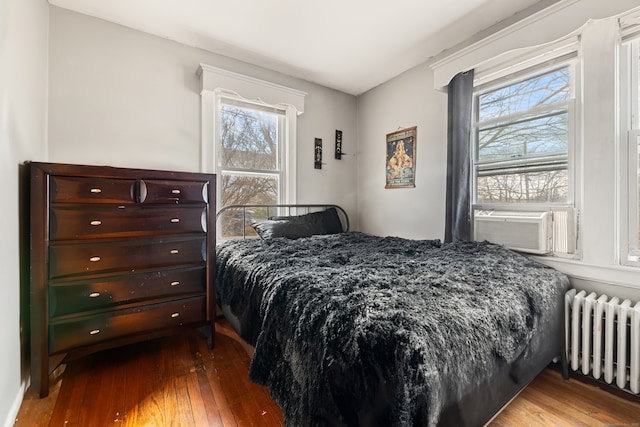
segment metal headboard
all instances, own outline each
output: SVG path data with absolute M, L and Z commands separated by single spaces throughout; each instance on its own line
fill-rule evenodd
M 219 218 L 226 212 L 233 211 L 237 211 L 241 212 L 242 226 L 242 238 L 246 238 L 245 230 L 247 225 L 251 225 L 247 221 L 247 214 L 249 209 L 266 209 L 266 217 L 260 219 L 267 219 L 274 215 L 280 216 L 285 215 L 289 216 L 294 215 L 299 215 L 312 212 L 323 209 L 335 208 L 341 220 L 344 232 L 349 231 L 350 225 L 349 218 L 345 210 L 340 206 L 333 204 L 238 204 L 236 205 L 229 205 L 222 208 L 216 213 L 216 226 L 219 227 Z

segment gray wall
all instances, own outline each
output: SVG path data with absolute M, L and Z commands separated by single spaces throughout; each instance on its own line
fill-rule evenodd
M 421 65 L 360 96 L 358 100 L 358 210 L 361 230 L 375 235 L 393 235 L 411 238 L 443 238 L 444 232 L 447 137 L 447 94 L 433 90 L 432 70 L 427 66 Z M 386 134 L 398 129 L 417 125 L 417 137 L 415 167 L 416 188 L 385 189 L 385 166 Z
M 356 203 L 356 180 L 355 157 L 346 155 L 341 161 L 333 159 L 333 142 L 336 129 L 343 130 L 344 152 L 354 152 L 356 140 L 356 101 L 355 97 L 261 68 L 60 8 L 51 7 L 49 121 L 49 160 L 59 162 L 190 171 L 198 171 L 200 167 L 200 80 L 196 73 L 200 62 L 307 92 L 304 114 L 298 117 L 297 172 L 297 202 L 336 203 L 342 205 L 355 219 Z M 321 171 L 313 169 L 313 146 L 315 137 L 323 138 L 326 164 Z
M 46 0 L 0 0 L 0 179 L 2 183 L 3 201 L 0 211 L 0 270 L 2 274 L 2 283 L 0 287 L 0 335 L 2 342 L 0 349 L 0 423 L 5 426 L 13 425 L 28 379 L 28 318 L 28 276 L 21 262 L 20 254 L 25 252 L 27 244 L 21 234 L 21 217 L 25 216 L 24 190 L 20 178 L 20 165 L 27 160 L 42 160 L 45 154 L 47 102 L 47 63 L 48 7 Z

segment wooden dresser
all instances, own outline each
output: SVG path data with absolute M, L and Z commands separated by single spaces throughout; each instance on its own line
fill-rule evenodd
M 100 350 L 175 333 L 187 328 L 206 326 L 209 343 L 213 347 L 215 312 L 215 175 L 206 174 L 47 163 L 31 163 L 31 211 L 30 228 L 31 260 L 31 360 L 32 385 L 44 398 L 49 392 L 49 373 L 62 362 Z

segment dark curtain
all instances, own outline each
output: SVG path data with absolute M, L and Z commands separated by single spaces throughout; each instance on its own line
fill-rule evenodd
M 470 70 L 456 75 L 450 82 L 448 86 L 448 131 L 446 209 L 445 242 L 460 241 L 471 241 L 471 221 L 470 210 L 471 202 L 470 173 L 471 161 L 470 157 L 471 149 L 470 143 L 471 133 L 474 71 Z

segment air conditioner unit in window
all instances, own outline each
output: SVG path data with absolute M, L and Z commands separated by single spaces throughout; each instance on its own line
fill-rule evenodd
M 491 211 L 483 210 L 476 212 L 474 216 L 474 240 L 479 241 L 487 240 L 493 243 L 501 244 L 517 251 L 539 254 L 550 253 L 552 246 L 552 216 L 550 212 Z

